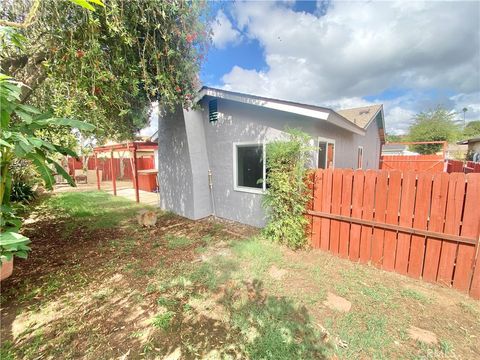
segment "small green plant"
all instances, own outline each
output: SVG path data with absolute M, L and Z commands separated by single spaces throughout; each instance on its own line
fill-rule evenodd
M 169 298 L 165 297 L 159 297 L 157 300 L 157 304 L 165 307 L 170 308 L 174 307 L 177 303 L 178 302 L 174 299 Z
M 192 244 L 193 241 L 187 237 L 183 236 L 176 236 L 171 234 L 167 234 L 165 238 L 166 238 L 167 244 L 167 248 L 171 250 L 179 248 L 187 247 L 188 245 Z
M 36 197 L 35 189 L 33 185 L 20 181 L 12 181 L 12 185 L 10 197 L 10 201 L 17 202 L 28 203 L 35 199 Z
M 106 288 L 108 289 L 102 289 L 92 294 L 92 298 L 96 300 L 101 301 L 105 300 L 112 295 L 113 291 L 114 290 L 110 289 Z
M 268 222 L 264 230 L 266 237 L 276 242 L 284 244 L 295 249 L 303 247 L 306 242 L 306 229 L 308 225 L 308 221 L 304 215 L 307 204 L 311 197 L 308 187 L 308 176 L 306 168 L 310 150 L 308 143 L 309 139 L 308 135 L 297 130 L 288 130 L 290 136 L 289 140 L 280 140 L 267 144 L 266 152 L 267 180 L 267 189 L 263 202 L 268 218 Z
M 14 232 L 6 232 L 1 234 L 0 241 L 0 265 L 4 262 L 12 260 L 13 256 L 19 257 L 24 259 L 27 258 L 27 253 L 30 249 L 28 245 L 30 242 L 30 240 L 22 235 Z
M 216 223 L 212 223 L 209 231 L 209 235 L 213 236 L 217 235 L 224 229 L 224 225 L 222 223 L 214 222 Z
M 428 298 L 423 294 L 415 290 L 411 289 L 404 289 L 401 291 L 401 295 L 404 297 L 411 298 L 417 300 L 421 302 L 427 302 L 428 300 Z
M 439 344 L 440 346 L 440 348 L 443 354 L 446 355 L 452 352 L 453 348 L 452 344 L 446 340 L 441 340 Z
M 135 338 L 140 338 L 144 336 L 144 333 L 140 331 L 134 331 L 130 334 L 130 338 L 137 339 Z
M 171 311 L 167 311 L 167 312 L 161 314 L 157 314 L 152 320 L 152 325 L 157 328 L 159 328 L 163 330 L 168 330 L 168 329 L 175 314 L 175 313 Z
M 147 285 L 146 289 L 146 293 L 149 294 L 150 294 L 157 291 L 157 286 L 155 284 L 151 283 Z

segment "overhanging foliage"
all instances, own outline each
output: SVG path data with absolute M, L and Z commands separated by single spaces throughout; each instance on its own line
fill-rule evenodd
M 188 107 L 198 86 L 197 74 L 207 48 L 209 33 L 207 8 L 204 2 L 150 0 L 146 1 L 110 0 L 103 7 L 95 5 L 95 1 L 82 1 L 97 10 L 89 11 L 66 0 L 45 0 L 40 2 L 34 20 L 27 28 L 3 32 L 3 43 L 8 36 L 9 46 L 4 48 L 0 57 L 2 71 L 28 85 L 21 94 L 21 101 L 35 105 L 44 111 L 52 111 L 58 117 L 73 117 L 82 119 L 97 126 L 97 138 L 128 139 L 148 122 L 151 101 L 159 100 L 168 107 L 179 103 Z M 21 22 L 37 1 L 17 0 L 5 4 L 0 12 L 0 17 L 7 20 Z

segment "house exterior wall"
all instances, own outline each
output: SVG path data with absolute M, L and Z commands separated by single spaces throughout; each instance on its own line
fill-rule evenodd
M 469 142 L 468 145 L 468 150 L 474 152 L 479 152 L 480 154 L 480 141 L 476 141 L 478 142 Z
M 237 142 L 250 143 L 266 143 L 286 136 L 285 127 L 298 128 L 312 136 L 314 144 L 318 145 L 318 137 L 335 139 L 335 167 L 356 168 L 358 146 L 364 146 L 364 168 L 379 168 L 380 141 L 375 120 L 367 128 L 365 136 L 355 134 L 324 121 L 264 108 L 257 106 L 218 99 L 218 122 L 210 123 L 208 117 L 208 98 L 204 98 L 200 104 L 203 110 L 184 112 L 183 121 L 173 124 L 167 118 L 166 123 L 180 128 L 176 131 L 170 130 L 171 134 L 182 135 L 182 141 L 188 142 L 187 148 L 182 154 L 190 159 L 182 158 L 190 163 L 189 183 L 192 188 L 192 194 L 181 199 L 192 200 L 187 206 L 196 208 L 190 212 L 186 211 L 184 205 L 176 205 L 174 209 L 167 206 L 168 210 L 183 209 L 182 215 L 190 214 L 195 218 L 206 216 L 215 212 L 216 216 L 259 227 L 265 225 L 265 214 L 261 205 L 263 195 L 234 190 L 233 144 Z M 176 152 L 170 154 L 168 149 L 177 149 L 171 144 L 179 141 L 175 138 L 162 135 L 159 139 L 159 172 L 162 172 L 162 160 L 167 162 L 166 168 L 170 168 L 176 162 L 169 158 Z M 187 185 L 177 184 L 177 178 L 164 176 L 164 181 L 160 181 L 161 199 L 163 193 L 162 186 L 182 187 Z M 208 186 L 208 168 L 212 171 L 213 187 L 211 191 Z M 312 167 L 316 167 L 318 152 L 312 155 Z M 159 119 L 159 134 L 163 133 L 162 119 Z M 160 202 L 170 205 L 174 196 L 169 195 L 169 200 Z M 182 194 L 188 192 L 183 187 Z M 162 140 L 170 144 L 164 145 Z
M 184 117 L 181 109 L 177 109 L 174 113 L 165 114 L 159 119 L 158 136 L 159 147 L 158 152 L 158 174 L 160 197 L 160 207 L 165 210 L 172 211 L 180 215 L 190 218 L 194 218 L 193 180 L 188 140 Z

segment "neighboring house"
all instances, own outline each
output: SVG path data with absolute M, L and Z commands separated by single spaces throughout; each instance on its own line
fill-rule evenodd
M 265 144 L 274 140 L 286 138 L 286 127 L 301 129 L 312 137 L 312 144 L 317 148 L 312 157 L 311 167 L 368 168 L 378 169 L 381 144 L 384 140 L 384 117 L 382 104 L 337 112 L 326 108 L 205 87 L 200 90 L 197 100 L 199 109 L 189 111 L 181 109 L 160 116 L 158 133 L 159 151 L 158 165 L 161 208 L 193 219 L 197 219 L 212 215 L 255 226 L 264 226 L 265 216 L 261 204 L 266 182 L 258 182 L 259 178 L 265 181 Z
M 412 152 L 408 150 L 408 146 L 407 145 L 399 144 L 391 144 L 385 143 L 382 147 L 381 155 L 385 156 L 402 155 L 418 155 L 418 153 Z
M 480 162 L 480 137 L 475 137 L 458 142 L 457 144 L 462 145 L 467 145 L 468 147 L 468 152 L 472 154 L 473 154 L 473 161 L 478 162 Z

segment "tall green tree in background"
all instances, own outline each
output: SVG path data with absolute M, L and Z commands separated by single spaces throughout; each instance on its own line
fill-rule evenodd
M 467 124 L 464 129 L 462 134 L 462 138 L 467 139 L 469 138 L 480 137 L 480 120 L 476 120 L 478 121 L 472 121 Z
M 128 139 L 148 122 L 151 101 L 160 100 L 164 105 L 172 107 L 180 103 L 185 107 L 190 105 L 199 84 L 197 75 L 209 42 L 210 34 L 207 7 L 204 2 L 177 0 L 168 1 L 158 0 L 133 1 L 129 0 L 108 0 L 103 7 L 100 1 L 87 0 L 13 0 L 2 4 L 0 11 L 0 25 L 21 24 L 15 31 L 3 32 L 2 43 L 9 37 L 9 44 L 0 55 L 0 66 L 3 72 L 26 84 L 21 95 L 21 102 L 35 106 L 58 117 L 74 117 L 96 125 L 96 137 L 101 140 L 107 138 L 119 140 Z M 88 11 L 75 4 L 86 5 L 96 11 Z M 23 43 L 14 40 L 19 38 L 25 39 Z
M 442 107 L 437 107 L 436 109 L 420 113 L 416 115 L 414 122 L 409 129 L 408 140 L 413 142 L 436 141 L 454 141 L 458 139 L 460 134 L 460 127 L 454 123 L 454 114 Z M 441 150 L 442 145 L 438 144 L 426 144 L 422 145 L 412 145 L 411 149 L 421 154 L 433 154 Z

